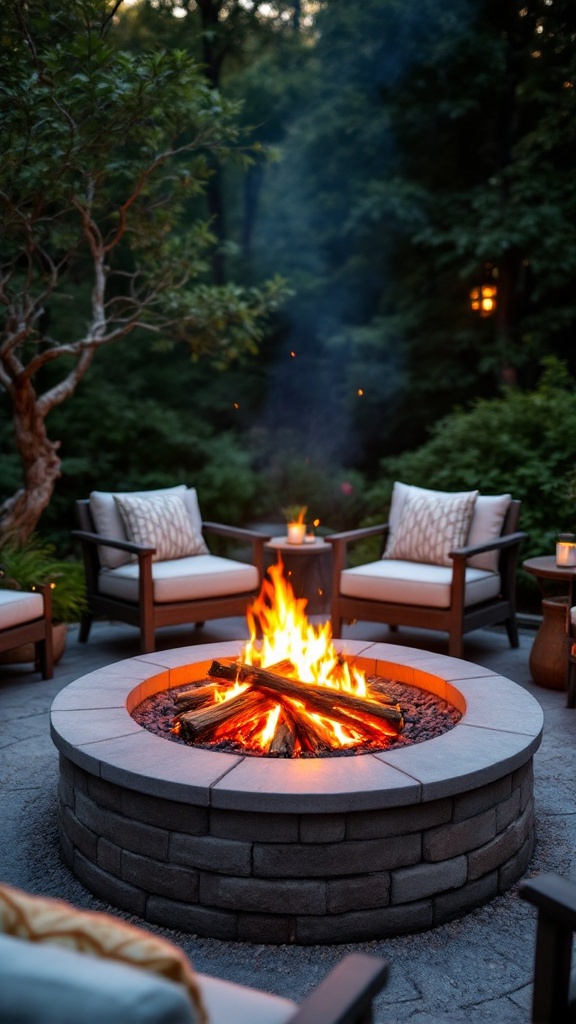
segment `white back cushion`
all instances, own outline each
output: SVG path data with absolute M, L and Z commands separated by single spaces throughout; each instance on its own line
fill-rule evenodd
M 511 500 L 511 494 L 489 495 L 478 494 L 476 500 L 468 534 L 465 544 L 478 544 L 487 542 L 500 537 L 505 517 Z M 394 485 L 389 516 L 390 533 L 387 547 L 387 551 L 392 538 L 397 531 L 406 499 L 411 492 L 444 496 L 448 495 L 452 492 L 433 491 L 396 481 Z M 488 552 L 469 559 L 467 565 L 491 572 L 498 572 L 499 552 Z M 470 492 L 456 492 L 462 494 Z
M 395 517 L 394 528 L 390 532 L 383 558 L 388 559 L 402 559 L 428 564 L 451 566 L 450 551 L 463 545 L 466 541 L 478 492 L 436 492 L 411 486 L 406 492 L 398 491 L 401 498 L 401 510 Z M 397 484 L 393 493 L 397 494 Z
M 498 538 L 501 534 L 504 522 L 511 500 L 511 494 L 503 494 L 499 495 L 478 495 L 471 524 L 467 543 L 471 545 L 484 543 Z M 491 551 L 470 558 L 468 562 L 469 566 L 494 572 L 498 571 L 499 551 Z
M 92 491 L 89 498 L 91 513 L 95 524 L 96 532 L 115 540 L 127 540 L 127 536 L 115 498 L 132 497 L 146 497 L 179 494 L 183 498 L 190 517 L 194 533 L 200 538 L 202 533 L 202 522 L 196 490 L 185 485 L 178 485 L 174 487 L 147 491 L 127 492 L 110 492 Z M 102 567 L 115 568 L 130 562 L 132 557 L 129 553 L 103 545 L 98 548 Z M 198 549 L 204 554 L 208 549 L 202 540 L 202 547 Z

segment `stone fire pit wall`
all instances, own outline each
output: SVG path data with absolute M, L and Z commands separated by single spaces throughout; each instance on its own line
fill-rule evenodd
M 61 691 L 52 706 L 52 737 L 60 752 L 59 804 L 62 853 L 73 874 L 100 899 L 155 924 L 224 940 L 309 944 L 359 941 L 427 929 L 466 912 L 509 888 L 526 870 L 534 845 L 533 755 L 541 740 L 542 711 L 531 695 L 509 680 L 467 662 L 393 645 L 338 641 L 336 645 L 367 670 L 430 690 L 454 703 L 464 714 L 459 724 L 443 736 L 399 750 L 349 757 L 297 760 L 245 757 L 181 746 L 150 733 L 135 723 L 128 712 L 150 694 L 203 677 L 212 659 L 237 655 L 241 643 L 191 647 L 133 658 L 82 677 Z

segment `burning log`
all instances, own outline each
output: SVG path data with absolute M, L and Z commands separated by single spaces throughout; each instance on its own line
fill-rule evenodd
M 304 702 L 309 709 L 326 716 L 340 721 L 344 715 L 347 725 L 350 715 L 357 718 L 354 725 L 358 726 L 358 718 L 366 716 L 377 719 L 397 733 L 403 727 L 403 717 L 399 708 L 383 704 L 372 698 L 357 697 L 341 690 L 328 687 L 321 687 L 286 678 L 266 669 L 242 664 L 229 666 L 214 660 L 208 674 L 212 677 L 243 681 L 283 696 Z
M 243 723 L 251 717 L 264 706 L 269 707 L 270 701 L 263 694 L 255 690 L 248 690 L 230 699 L 196 710 L 182 712 L 176 716 L 175 721 L 180 724 L 182 737 L 187 740 L 200 740 L 203 735 L 209 733 L 232 717 L 240 715 Z
M 218 687 L 218 683 L 211 683 L 207 685 L 196 687 L 195 689 L 189 690 L 175 696 L 175 704 L 178 715 L 185 711 L 199 709 L 205 705 L 214 703 L 215 699 L 215 694 Z
M 269 754 L 288 758 L 292 757 L 296 741 L 297 734 L 294 722 L 283 708 L 271 743 L 268 752 Z

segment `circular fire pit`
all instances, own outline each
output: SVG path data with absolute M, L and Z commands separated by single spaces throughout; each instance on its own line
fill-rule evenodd
M 336 646 L 368 673 L 387 676 L 434 692 L 463 711 L 461 722 L 443 736 L 404 748 L 340 758 L 280 759 L 254 758 L 173 744 L 137 725 L 129 712 L 153 693 L 204 677 L 212 659 L 239 655 L 241 642 L 185 648 L 137 657 L 91 673 L 63 689 L 52 704 L 51 735 L 60 752 L 61 841 L 64 858 L 77 878 L 100 898 L 156 924 L 227 940 L 308 944 L 359 941 L 428 928 L 459 915 L 503 892 L 525 872 L 533 847 L 533 755 L 540 743 L 543 718 L 540 706 L 527 692 L 506 678 L 467 662 L 393 645 L 335 641 Z

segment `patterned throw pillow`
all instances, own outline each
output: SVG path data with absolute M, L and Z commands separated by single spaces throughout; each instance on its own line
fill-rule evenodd
M 464 494 L 448 495 L 435 495 L 428 493 L 410 493 L 406 496 L 397 530 L 390 536 L 383 557 L 389 559 L 400 559 L 430 564 L 452 566 L 452 561 L 448 556 L 449 552 L 464 545 L 466 541 L 478 492 L 473 491 Z
M 202 536 L 195 533 L 183 498 L 178 494 L 170 495 L 152 495 L 145 497 L 133 495 L 115 496 L 115 501 L 119 510 L 129 540 L 157 548 L 152 561 L 164 561 L 204 553 L 206 549 Z
M 84 954 L 119 962 L 146 970 L 183 985 L 187 989 L 200 1024 L 207 1024 L 207 1017 L 192 966 L 183 952 L 171 942 L 102 912 L 80 911 L 64 900 L 30 895 L 18 889 L 0 883 L 0 932 L 24 940 L 72 949 Z M 78 1021 L 82 1018 L 80 1007 Z

